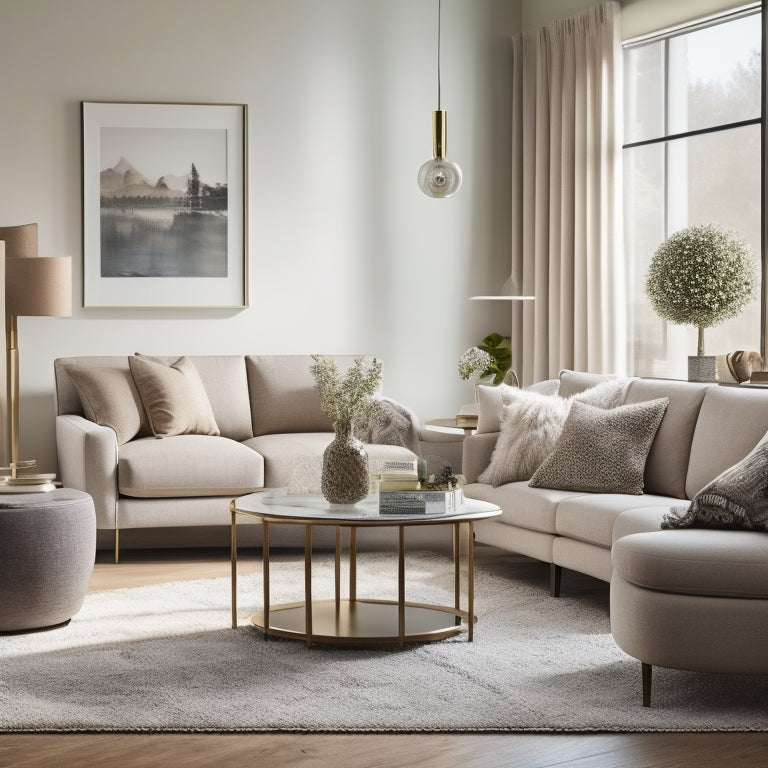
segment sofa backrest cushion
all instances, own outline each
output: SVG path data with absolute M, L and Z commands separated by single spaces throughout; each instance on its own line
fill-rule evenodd
M 693 437 L 702 402 L 707 390 L 711 385 L 670 380 L 636 379 L 630 382 L 624 402 L 628 404 L 664 397 L 669 398 L 669 403 L 646 461 L 644 484 L 645 493 L 681 498 L 686 498 L 686 480 Z
M 257 356 L 246 356 L 246 365 L 250 397 L 253 435 L 258 436 L 268 434 L 300 432 L 327 432 L 333 430 L 329 418 L 321 409 L 319 392 L 314 388 L 315 382 L 310 370 L 313 361 L 311 355 L 273 355 Z M 342 373 L 358 356 L 335 356 L 334 357 Z
M 713 386 L 707 390 L 702 404 L 693 438 L 686 487 L 687 497 L 691 499 L 706 485 L 721 473 L 747 456 L 768 430 L 768 393 L 765 389 L 734 386 Z
M 217 423 L 222 435 L 238 441 L 242 441 L 253 437 L 245 360 L 243 355 L 190 355 L 204 385 Z
M 188 355 L 192 362 L 203 384 L 221 435 L 241 442 L 252 437 L 250 406 L 244 355 Z M 151 359 L 169 366 L 180 358 L 176 356 L 153 356 Z
M 566 369 L 560 371 L 559 376 L 559 385 L 558 394 L 562 397 L 567 398 L 579 393 L 600 383 L 616 376 L 609 374 L 602 374 L 574 371 Z
M 201 355 L 190 357 L 201 379 L 222 436 L 241 441 L 252 437 L 250 406 L 244 355 Z M 65 369 L 68 364 L 92 368 L 106 367 L 129 372 L 128 356 L 84 356 L 57 359 L 54 364 L 56 384 L 57 413 L 85 415 L 77 389 Z M 152 358 L 170 365 L 181 356 L 177 355 Z

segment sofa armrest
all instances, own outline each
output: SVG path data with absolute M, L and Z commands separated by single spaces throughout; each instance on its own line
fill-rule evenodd
M 64 486 L 87 492 L 94 500 L 98 529 L 114 529 L 118 527 L 117 512 L 117 474 L 118 448 L 116 435 L 113 429 L 96 424 L 79 415 L 65 414 L 56 417 L 56 436 L 59 470 Z
M 463 441 L 462 472 L 466 478 L 468 483 L 476 482 L 479 475 L 488 467 L 500 432 L 487 432 L 467 436 Z

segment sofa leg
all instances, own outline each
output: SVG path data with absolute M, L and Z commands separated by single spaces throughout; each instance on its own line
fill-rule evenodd
M 641 662 L 642 676 L 642 685 L 643 707 L 650 707 L 652 678 L 652 665 Z
M 117 528 L 115 529 L 114 548 L 114 560 L 115 564 L 119 564 L 119 529 Z
M 550 592 L 552 597 L 560 597 L 560 587 L 561 583 L 562 567 L 551 562 L 550 567 Z

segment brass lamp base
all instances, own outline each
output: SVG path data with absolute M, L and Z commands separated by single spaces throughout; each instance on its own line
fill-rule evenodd
M 19 470 L 25 470 L 36 466 L 36 460 L 15 462 L 9 467 L 0 467 L 0 472 L 10 472 L 10 475 L 0 475 L 0 493 L 23 493 L 44 492 L 52 490 L 61 485 L 55 481 L 55 474 L 18 474 Z

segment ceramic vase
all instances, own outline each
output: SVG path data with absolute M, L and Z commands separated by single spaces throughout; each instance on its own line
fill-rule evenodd
M 365 498 L 369 491 L 369 467 L 367 453 L 362 442 L 354 437 L 351 420 L 338 420 L 335 425 L 335 437 L 324 451 L 321 481 L 321 489 L 323 497 L 332 504 L 353 504 Z
M 717 381 L 717 371 L 716 356 L 688 356 L 688 381 L 693 382 L 711 383 Z

